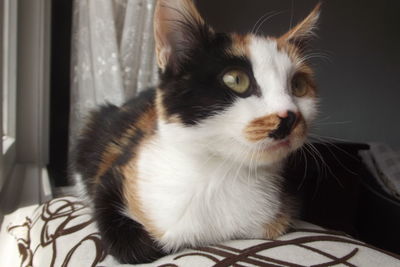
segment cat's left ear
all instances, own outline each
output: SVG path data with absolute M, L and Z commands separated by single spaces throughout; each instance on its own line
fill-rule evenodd
M 157 62 L 162 71 L 168 66 L 175 71 L 179 69 L 181 62 L 189 57 L 188 52 L 190 52 L 192 48 L 200 46 L 204 40 L 208 38 L 213 32 L 211 28 L 207 26 L 197 10 L 192 0 L 157 0 L 154 16 L 154 33 L 156 49 Z
M 295 26 L 282 36 L 278 39 L 280 40 L 292 43 L 302 48 L 307 45 L 307 44 L 315 35 L 315 30 L 317 26 L 320 14 L 321 4 L 322 3 L 318 3 L 308 16 L 302 21 Z

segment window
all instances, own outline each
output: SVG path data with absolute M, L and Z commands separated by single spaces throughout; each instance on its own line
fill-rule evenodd
M 45 167 L 48 161 L 47 152 L 48 148 L 49 82 L 51 0 L 20 1 L 12 0 L 0 0 L 0 130 L 2 137 L 0 144 L 0 192 L 0 218 L 4 210 L 10 211 L 22 206 L 40 203 L 52 196 Z
M 17 59 L 16 55 L 17 51 L 17 5 L 18 1 L 10 0 L 2 0 L 0 11 L 1 13 L 0 18 L 2 18 L 1 24 L 1 67 L 0 67 L 2 95 L 1 107 L 2 121 L 2 163 L 0 183 L 0 190 L 6 178 L 10 173 L 15 161 L 16 114 L 16 93 Z

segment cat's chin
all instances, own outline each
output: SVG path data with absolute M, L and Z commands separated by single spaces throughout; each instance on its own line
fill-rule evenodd
M 301 147 L 304 143 L 305 138 L 296 137 L 294 138 L 288 138 L 274 142 L 265 146 L 264 148 L 258 151 L 258 155 L 256 160 L 259 165 L 269 165 L 274 164 L 283 160 L 293 152 Z
M 290 149 L 291 145 L 291 140 L 289 139 L 285 139 L 280 141 L 275 142 L 272 144 L 268 146 L 263 149 L 264 151 L 270 153 L 275 153 L 273 152 L 282 149 Z

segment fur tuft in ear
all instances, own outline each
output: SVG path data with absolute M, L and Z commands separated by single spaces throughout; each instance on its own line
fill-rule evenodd
M 315 36 L 315 30 L 317 26 L 319 17 L 320 15 L 321 3 L 318 3 L 307 17 L 303 21 L 299 23 L 285 34 L 279 38 L 280 40 L 292 43 L 302 48 L 303 48 L 312 37 Z
M 191 0 L 158 0 L 156 5 L 154 17 L 154 32 L 156 47 L 156 53 L 158 65 L 163 72 L 164 72 L 167 67 L 171 67 L 173 71 L 178 71 L 181 62 L 190 56 L 188 54 L 193 47 L 201 45 L 201 42 L 205 39 L 213 32 L 211 28 L 207 26 L 197 10 L 194 4 Z

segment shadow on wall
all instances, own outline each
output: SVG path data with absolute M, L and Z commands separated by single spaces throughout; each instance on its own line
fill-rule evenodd
M 316 124 L 315 132 L 321 136 L 341 138 L 349 141 L 366 142 L 375 141 L 384 142 L 396 148 L 400 148 L 400 121 L 398 117 L 400 113 L 400 106 L 398 102 L 400 98 L 400 31 L 400 1 L 386 0 L 382 1 L 372 0 L 342 0 L 328 1 L 323 1 L 320 29 L 312 53 L 316 53 L 313 62 L 317 67 L 317 79 L 320 90 L 321 102 L 321 115 Z M 203 0 L 197 2 L 201 12 L 210 24 L 219 31 L 249 32 L 260 17 L 270 12 L 272 16 L 260 28 L 260 33 L 271 35 L 278 35 L 287 31 L 291 23 L 294 24 L 304 17 L 315 5 L 319 1 L 269 0 L 253 0 L 249 1 L 235 0 L 221 0 L 217 1 Z

